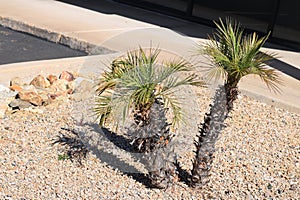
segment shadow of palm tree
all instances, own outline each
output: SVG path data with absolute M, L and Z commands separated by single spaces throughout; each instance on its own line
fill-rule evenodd
M 156 169 L 155 167 L 155 163 L 149 162 L 149 157 L 150 157 L 155 160 L 156 159 L 160 162 L 160 154 L 163 152 L 158 153 L 159 150 L 155 150 L 152 152 L 148 154 L 149 153 L 142 153 L 137 150 L 131 143 L 132 143 L 132 139 L 128 139 L 127 137 L 118 134 L 105 128 L 100 128 L 98 124 L 90 124 L 90 125 L 93 129 L 93 131 L 98 133 L 103 134 L 103 137 L 108 140 L 112 143 L 117 147 L 125 151 L 130 154 L 133 159 L 137 162 L 141 163 L 147 170 L 150 173 L 146 175 L 144 174 L 135 172 L 133 173 L 132 174 L 133 170 L 128 168 L 124 168 L 124 166 L 121 166 L 123 171 L 122 172 L 127 175 L 130 176 L 137 181 L 143 183 L 146 187 L 151 188 L 157 188 L 157 184 L 152 184 L 153 182 L 153 178 L 151 179 L 148 177 L 151 176 L 151 172 Z M 179 176 L 182 175 L 180 179 L 187 183 L 188 172 L 182 169 L 181 169 L 178 164 L 179 170 Z M 165 149 L 163 150 L 167 151 L 170 149 Z M 166 151 L 162 154 L 166 155 Z M 148 155 L 152 153 L 152 156 Z M 168 158 L 164 158 L 162 159 L 166 159 Z M 175 167 L 177 166 L 176 164 Z
M 116 133 L 111 131 L 106 128 L 102 127 L 101 130 L 105 137 L 115 145 L 120 148 L 128 152 L 132 152 L 136 153 L 133 147 L 130 143 L 131 143 L 131 140 L 121 135 L 116 134 Z
M 65 153 L 69 159 L 73 162 L 74 161 L 76 161 L 80 164 L 78 165 L 82 165 L 82 160 L 86 158 L 88 151 L 88 150 L 83 143 L 78 137 L 77 133 L 71 130 L 63 128 L 61 128 L 60 134 L 58 137 L 52 144 L 61 144 L 61 145 L 66 148 L 64 149 Z M 71 133 L 72 135 L 69 134 Z
M 178 172 L 179 179 L 187 185 L 191 184 L 190 183 L 189 181 L 191 177 L 191 174 L 186 170 L 181 167 L 180 163 L 176 160 L 176 162 L 174 164 Z
M 88 142 L 89 138 L 84 139 L 79 132 L 73 129 L 61 128 L 60 135 L 52 144 L 60 144 L 64 146 L 68 156 L 69 156 L 72 161 L 76 159 L 82 166 L 82 159 L 85 159 L 89 151 L 93 153 L 100 161 L 105 163 L 109 166 L 119 171 L 128 176 L 141 183 L 148 188 L 154 188 L 146 174 L 142 173 L 136 168 L 128 163 L 122 160 L 111 152 L 107 152 L 105 148 L 100 147 L 105 147 L 101 141 L 105 141 L 104 140 L 112 142 L 115 146 L 126 151 L 131 151 L 131 146 L 128 139 L 113 132 L 112 132 L 105 128 L 100 128 L 98 124 L 86 124 L 83 126 L 88 126 L 99 135 L 99 140 L 92 145 Z

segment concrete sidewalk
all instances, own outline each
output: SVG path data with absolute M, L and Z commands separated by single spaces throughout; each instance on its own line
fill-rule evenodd
M 191 60 L 197 42 L 205 40 L 201 37 L 191 37 L 177 33 L 171 30 L 187 30 L 190 32 L 199 32 L 201 36 L 211 32 L 211 28 L 201 25 L 147 11 L 118 4 L 111 1 L 99 1 L 99 4 L 105 3 L 106 9 L 111 8 L 111 13 L 101 13 L 53 0 L 0 0 L 0 24 L 13 29 L 25 32 L 59 43 L 69 46 L 75 49 L 83 50 L 92 54 L 107 54 L 107 61 L 112 59 L 111 53 L 116 52 L 124 52 L 128 50 L 137 48 L 139 45 L 145 47 L 151 46 L 156 47 L 158 46 L 164 50 L 173 54 L 180 55 Z M 289 68 L 293 69 L 293 74 L 286 75 L 282 73 L 282 79 L 285 84 L 282 88 L 282 94 L 278 95 L 269 92 L 262 82 L 258 81 L 253 77 L 246 77 L 241 83 L 240 87 L 243 93 L 269 103 L 275 104 L 293 111 L 300 112 L 300 81 L 296 78 L 300 73 L 300 56 L 298 52 L 284 50 L 277 48 L 264 48 L 263 51 L 276 52 L 279 56 L 278 62 L 283 63 Z M 68 63 L 75 63 L 79 64 L 75 68 L 80 67 L 80 63 L 85 61 L 77 61 L 85 58 L 72 58 L 52 61 L 44 61 L 16 64 L 4 65 L 0 66 L 0 84 L 7 83 L 12 76 L 20 75 L 29 76 L 34 76 L 33 72 L 44 71 L 48 70 L 50 72 L 59 66 L 61 67 L 73 65 Z M 165 26 L 163 27 L 118 15 L 112 14 L 117 7 L 128 10 L 151 20 L 161 22 Z M 43 65 L 49 66 L 43 69 Z M 96 63 L 96 59 L 91 59 Z M 104 59 L 102 55 L 100 59 Z
M 151 41 L 153 46 L 159 45 L 161 48 L 174 49 L 179 49 L 178 45 L 185 45 L 187 39 L 184 37 L 177 39 L 181 36 L 167 29 L 154 25 L 127 18 L 113 14 L 105 14 L 85 9 L 53 0 L 14 0 L 10 1 L 0 0 L 0 11 L 1 15 L 0 19 L 0 23 L 15 30 L 23 31 L 49 40 L 67 45 L 73 48 L 90 52 L 94 52 L 97 46 L 106 50 L 117 51 L 125 51 L 132 48 L 136 48 L 139 45 L 149 45 Z M 163 17 L 149 12 L 143 12 L 151 17 L 156 17 L 158 21 Z M 183 21 L 171 22 L 176 26 L 185 22 Z M 111 2 L 112 10 L 114 10 L 115 3 Z

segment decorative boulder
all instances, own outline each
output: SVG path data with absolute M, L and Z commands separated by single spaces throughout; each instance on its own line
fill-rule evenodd
M 23 87 L 19 85 L 13 85 L 9 87 L 10 89 L 10 90 L 19 92 L 20 91 L 24 88 Z
M 20 86 L 24 85 L 24 84 L 21 78 L 19 77 L 15 77 L 11 79 L 10 82 L 10 86 L 14 86 L 15 85 Z
M 47 76 L 47 80 L 49 81 L 51 85 L 56 81 L 58 80 L 57 76 L 51 74 Z
M 9 103 L 9 107 L 11 107 L 13 109 L 23 109 L 28 108 L 33 106 L 32 104 L 26 101 L 24 101 L 20 99 L 14 99 Z
M 21 90 L 20 92 L 19 90 L 18 96 L 21 100 L 29 102 L 34 105 L 38 106 L 42 105 L 43 101 L 42 97 L 40 96 L 39 95 L 35 90 Z
M 59 79 L 67 80 L 69 82 L 74 80 L 75 78 L 73 74 L 67 71 L 64 71 L 60 74 Z
M 39 75 L 33 79 L 30 83 L 30 85 L 32 85 L 36 87 L 45 88 L 49 87 L 50 86 L 50 82 L 46 79 L 43 77 L 45 76 Z

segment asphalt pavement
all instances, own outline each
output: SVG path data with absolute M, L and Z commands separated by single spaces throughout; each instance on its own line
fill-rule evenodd
M 85 56 L 87 53 L 72 49 L 66 46 L 52 42 L 50 42 L 40 38 L 24 33 L 15 31 L 11 29 L 0 26 L 0 64 L 5 64 L 21 62 L 38 60 L 53 59 L 71 57 Z

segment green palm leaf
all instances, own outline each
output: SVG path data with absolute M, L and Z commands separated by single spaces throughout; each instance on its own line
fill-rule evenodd
M 175 89 L 180 86 L 187 85 L 194 85 L 196 86 L 203 85 L 203 81 L 194 74 L 192 65 L 182 58 L 167 63 L 157 64 L 157 58 L 160 51 L 158 49 L 146 51 L 141 48 L 137 51 L 131 51 L 124 57 L 119 58 L 113 62 L 113 65 L 104 74 L 98 90 L 99 92 L 98 103 L 95 110 L 98 116 L 100 116 L 100 121 L 104 122 L 107 117 L 112 116 L 111 118 L 115 119 L 116 123 L 120 121 L 124 121 L 131 110 L 149 110 L 156 99 L 160 98 L 166 107 L 170 107 L 173 114 L 172 120 L 176 125 L 179 120 L 182 120 L 183 113 L 181 110 L 181 105 L 174 95 Z M 102 97 L 105 95 L 105 90 L 112 90 L 113 91 L 109 98 Z M 122 120 L 118 120 L 120 116 L 122 116 Z M 190 74 L 185 74 L 187 72 Z
M 215 23 L 217 27 L 217 32 L 209 37 L 209 41 L 200 48 L 199 53 L 204 54 L 215 65 L 208 71 L 207 76 L 209 80 L 214 79 L 221 79 L 228 84 L 235 84 L 231 86 L 235 88 L 241 78 L 249 74 L 254 74 L 260 76 L 263 81 L 268 87 L 271 90 L 275 92 L 279 92 L 279 85 L 282 83 L 276 70 L 267 68 L 265 65 L 266 62 L 274 58 L 274 54 L 261 53 L 260 50 L 268 38 L 269 34 L 264 37 L 259 38 L 256 33 L 245 35 L 243 29 L 240 24 L 228 18 L 227 18 L 225 24 L 221 19 L 219 23 Z

